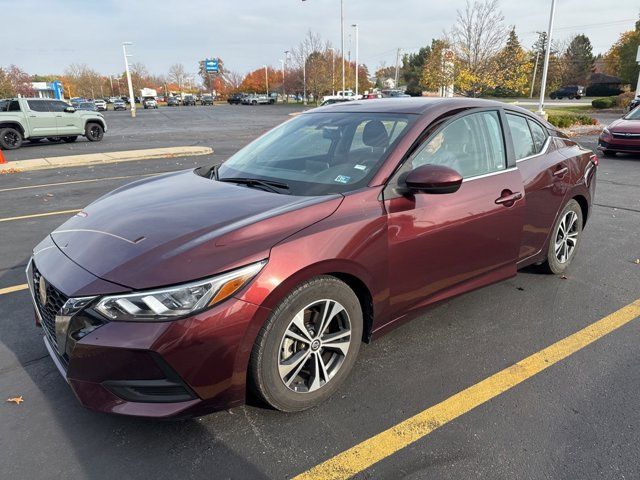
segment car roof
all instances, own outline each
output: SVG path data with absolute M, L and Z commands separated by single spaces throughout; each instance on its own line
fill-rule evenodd
M 393 98 L 371 99 L 364 101 L 360 101 L 356 100 L 336 103 L 310 110 L 303 113 L 330 112 L 341 112 L 350 113 L 354 112 L 365 113 L 387 113 L 410 114 L 421 115 L 427 113 L 430 109 L 435 108 L 453 109 L 462 108 L 504 106 L 505 104 L 496 101 L 472 98 L 450 98 L 428 97 L 406 97 L 402 98 Z

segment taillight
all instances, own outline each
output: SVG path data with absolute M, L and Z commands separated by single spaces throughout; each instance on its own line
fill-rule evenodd
M 590 160 L 597 168 L 599 160 L 597 155 L 594 153 L 593 152 L 590 156 Z

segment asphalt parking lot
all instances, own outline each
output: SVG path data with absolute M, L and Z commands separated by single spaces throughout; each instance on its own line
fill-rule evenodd
M 363 348 L 349 380 L 329 402 L 310 411 L 285 415 L 255 403 L 187 421 L 160 422 L 96 414 L 81 407 L 47 355 L 26 289 L 10 292 L 6 288 L 25 283 L 24 269 L 33 247 L 70 214 L 37 215 L 79 209 L 104 193 L 142 176 L 218 162 L 299 107 L 219 107 L 194 109 L 141 111 L 135 122 L 122 112 L 108 112 L 109 132 L 101 144 L 39 145 L 7 153 L 8 160 L 80 153 L 179 145 L 207 145 L 215 149 L 215 155 L 19 173 L 0 177 L 0 293 L 0 341 L 0 478 L 173 478 L 177 477 L 227 479 L 291 478 L 467 388 L 616 311 L 640 298 L 640 167 L 640 157 L 601 158 L 595 204 L 578 253 L 565 278 L 540 274 L 529 268 L 516 277 L 448 301 Z M 355 478 L 461 479 L 640 478 L 640 354 L 640 318 L 636 318 L 513 388 L 444 425 L 405 448 L 357 474 Z M 23 404 L 4 403 L 5 397 L 24 396 Z M 579 138 L 584 145 L 595 149 L 595 137 Z

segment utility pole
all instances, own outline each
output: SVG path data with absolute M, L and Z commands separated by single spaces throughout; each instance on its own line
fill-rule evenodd
M 332 47 L 331 49 L 332 59 L 332 95 L 335 95 L 335 51 Z
M 358 95 L 359 87 L 358 83 L 359 67 L 359 33 L 358 24 L 353 24 L 352 27 L 355 28 L 355 40 L 356 44 L 355 49 L 355 87 L 355 92 L 356 98 Z
M 113 82 L 113 78 L 110 74 L 109 76 L 111 92 L 111 96 L 114 96 Z
M 530 98 L 534 97 L 533 96 L 533 92 L 535 84 L 535 79 L 537 74 L 537 70 L 539 61 L 540 52 L 538 51 L 536 54 L 536 58 L 531 85 L 530 94 Z
M 289 55 L 289 50 L 284 51 L 284 55 L 285 53 L 283 68 L 283 94 L 285 98 L 285 102 L 288 103 L 288 97 L 286 96 L 285 87 L 285 79 L 286 67 Z
M 344 44 L 344 0 L 341 0 L 341 9 L 340 13 L 341 17 L 341 46 L 342 68 L 342 90 L 344 96 L 345 86 L 345 67 Z
M 128 87 L 129 92 L 131 117 L 134 118 L 136 117 L 136 110 L 135 99 L 129 67 L 128 58 L 126 47 L 133 45 L 131 42 L 123 42 L 123 50 L 125 65 Z
M 282 70 L 282 89 L 283 103 L 284 103 L 286 95 L 285 92 L 285 61 L 282 59 L 280 59 Z
M 303 104 L 307 106 L 306 80 L 306 61 L 307 63 L 306 47 L 303 47 Z
M 541 87 L 539 105 L 538 109 L 536 113 L 540 116 L 545 117 L 546 115 L 543 109 L 548 70 L 549 61 L 551 46 L 553 25 L 554 21 L 556 0 L 551 0 L 551 7 L 549 24 L 546 41 L 546 46 Z
M 396 60 L 395 71 L 395 76 L 394 81 L 395 85 L 394 88 L 398 88 L 399 74 L 399 62 L 401 49 L 399 47 L 397 50 Z
M 268 97 L 269 95 L 268 78 L 268 69 L 266 65 L 264 65 L 265 75 L 266 93 Z

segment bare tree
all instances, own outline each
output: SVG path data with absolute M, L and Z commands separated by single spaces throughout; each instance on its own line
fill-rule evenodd
M 468 85 L 465 89 L 473 95 L 479 94 L 484 87 L 491 85 L 490 76 L 493 59 L 503 46 L 508 32 L 504 24 L 504 17 L 499 8 L 498 0 L 467 1 L 464 11 L 457 10 L 457 20 L 449 35 L 449 41 L 456 55 L 459 64 L 458 69 L 465 74 Z
M 168 77 L 169 81 L 176 84 L 181 88 L 183 84 L 186 76 L 185 67 L 181 64 L 174 64 L 169 68 Z

